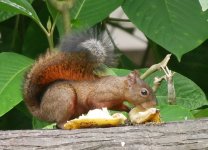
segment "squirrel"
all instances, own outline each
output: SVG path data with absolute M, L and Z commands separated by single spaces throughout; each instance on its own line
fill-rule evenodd
M 140 79 L 137 71 L 135 70 L 126 76 L 119 77 L 117 76 L 99 76 L 95 72 L 104 71 L 103 64 L 109 65 L 113 64 L 116 56 L 114 52 L 112 43 L 108 37 L 103 33 L 99 34 L 92 31 L 85 31 L 81 33 L 73 33 L 64 37 L 60 42 L 58 47 L 59 51 L 47 51 L 44 55 L 40 56 L 26 74 L 24 81 L 23 94 L 25 103 L 32 115 L 42 120 L 50 122 L 56 122 L 59 128 L 63 128 L 63 126 L 67 121 L 87 112 L 92 109 L 106 107 L 113 110 L 129 111 L 129 108 L 123 104 L 124 101 L 128 101 L 143 110 L 152 107 L 156 106 L 156 98 L 152 90 L 144 81 Z

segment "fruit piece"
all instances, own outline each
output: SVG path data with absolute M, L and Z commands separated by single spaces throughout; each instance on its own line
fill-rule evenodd
M 138 110 L 140 109 L 136 107 L 132 109 L 129 113 L 129 115 L 131 123 L 135 124 L 139 124 L 149 122 L 161 123 L 160 114 L 159 110 L 158 110 L 155 108 L 150 108 L 145 111 Z
M 108 111 L 107 108 L 102 108 L 104 109 L 98 109 L 90 110 L 87 115 L 82 115 L 78 118 L 69 121 L 64 125 L 64 129 L 68 129 L 69 130 L 74 129 L 87 128 L 98 127 L 102 127 L 117 126 L 124 123 L 127 118 L 122 114 L 121 113 L 117 113 L 116 115 L 111 116 Z

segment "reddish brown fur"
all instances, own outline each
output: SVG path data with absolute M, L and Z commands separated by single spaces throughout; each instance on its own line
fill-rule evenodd
M 48 53 L 43 57 L 41 57 L 33 68 L 31 72 L 31 74 L 33 70 L 35 74 L 39 74 L 36 72 L 41 72 L 38 77 L 36 75 L 36 78 L 32 81 L 41 85 L 45 85 L 59 79 L 62 80 L 88 80 L 95 79 L 95 75 L 93 74 L 93 70 L 95 67 L 93 63 L 87 62 L 88 60 L 83 59 L 80 61 L 84 62 L 81 65 L 79 60 L 81 57 L 82 59 L 84 54 L 76 53 L 72 53 L 68 54 L 63 52 L 56 53 L 58 52 L 53 52 L 55 53 Z M 41 66 L 41 68 L 36 69 L 38 68 L 37 67 Z
M 93 80 L 97 78 L 93 73 L 93 71 L 98 64 L 94 62 L 90 62 L 86 56 L 87 54 L 83 52 L 75 53 L 56 52 L 58 51 L 54 52 L 48 52 L 37 60 L 27 74 L 24 85 L 24 99 L 28 107 L 32 114 L 36 116 L 40 116 L 40 99 L 38 98 L 41 98 L 42 94 L 46 88 L 56 81 L 65 80 L 71 80 L 69 81 L 75 80 L 79 81 L 84 80 Z M 82 62 L 84 63 L 79 63 Z
M 122 104 L 125 99 L 134 104 L 145 108 L 150 107 L 155 105 L 155 96 L 150 87 L 140 79 L 136 71 L 131 72 L 128 76 L 120 77 L 111 76 L 99 78 L 92 73 L 99 64 L 91 60 L 85 52 L 68 53 L 60 52 L 49 52 L 39 58 L 28 73 L 25 80 L 24 87 L 24 99 L 31 113 L 38 118 L 48 121 L 57 122 L 60 127 L 68 120 L 78 116 L 83 113 L 85 113 L 91 109 L 96 108 L 108 107 L 110 109 L 123 110 L 128 111 L 127 107 Z M 147 96 L 141 96 L 140 92 L 142 88 L 145 88 L 149 91 Z

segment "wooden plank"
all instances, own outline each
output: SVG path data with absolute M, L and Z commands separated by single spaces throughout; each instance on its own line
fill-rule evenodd
M 159 125 L 155 125 L 149 124 L 150 125 L 128 126 L 120 127 L 104 128 L 84 129 L 68 131 L 64 130 L 27 130 L 5 131 L 0 131 L 0 149 L 10 149 L 20 150 L 28 149 L 26 150 L 35 149 L 64 149 L 71 150 L 69 149 L 77 150 L 86 149 L 84 150 L 102 149 L 106 150 L 113 149 L 123 149 L 138 150 L 142 149 L 149 150 L 147 149 L 160 150 L 175 150 L 204 149 L 208 149 L 208 119 L 204 119 L 202 120 L 189 121 L 181 122 L 175 122 L 164 124 Z

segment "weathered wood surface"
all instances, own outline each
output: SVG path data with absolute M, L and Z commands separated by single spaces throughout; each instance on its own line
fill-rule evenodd
M 28 149 L 26 150 L 35 149 L 57 149 L 78 150 L 85 149 L 83 150 L 104 149 L 106 150 L 111 149 L 119 149 L 138 150 L 142 149 L 149 150 L 147 149 L 158 150 L 178 150 L 201 149 L 208 150 L 208 119 L 204 119 L 206 120 L 202 120 L 179 122 L 175 122 L 166 124 L 158 125 L 148 125 L 130 126 L 120 127 L 106 128 L 84 129 L 70 131 L 62 130 L 32 130 L 0 131 L 0 149 L 10 149 L 21 150 Z

